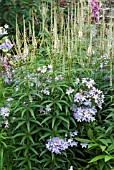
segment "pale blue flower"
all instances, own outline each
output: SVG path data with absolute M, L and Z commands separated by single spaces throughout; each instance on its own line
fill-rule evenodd
M 2 107 L 0 110 L 0 112 L 1 116 L 5 119 L 7 117 L 9 117 L 10 111 L 10 109 L 6 107 Z
M 62 153 L 60 152 L 67 149 L 69 145 L 67 144 L 69 143 L 64 141 L 64 140 L 57 137 L 52 138 L 54 139 L 49 138 L 51 139 L 48 139 L 48 143 L 46 144 L 46 148 L 53 153 L 60 154 Z
M 88 143 L 81 143 L 79 144 L 83 147 L 81 148 L 87 148 L 88 147 Z
M 0 45 L 0 49 L 4 49 L 5 48 L 9 50 L 7 51 L 11 50 L 14 45 L 15 44 L 12 44 L 10 40 L 6 39 L 7 40 Z
M 69 95 L 73 93 L 74 89 L 73 90 L 70 86 L 69 89 L 66 90 L 66 94 Z

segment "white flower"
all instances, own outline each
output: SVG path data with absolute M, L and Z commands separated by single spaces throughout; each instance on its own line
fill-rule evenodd
M 72 167 L 71 165 L 69 170 L 73 170 L 73 165 Z
M 4 120 L 5 128 L 8 128 L 10 125 L 7 119 L 5 122 Z
M 37 71 L 41 71 L 41 70 L 40 66 L 37 70 Z
M 80 79 L 78 78 L 76 78 L 75 84 L 77 85 L 79 83 Z
M 50 105 L 46 105 L 46 111 L 49 112 L 51 111 Z
M 11 101 L 15 99 L 12 98 L 8 98 L 7 101 Z
M 19 90 L 17 86 L 15 90 L 17 92 Z
M 83 147 L 81 148 L 87 148 L 88 144 L 86 143 L 81 143 L 79 144 Z
M 5 24 L 4 27 L 4 28 L 8 29 L 6 28 L 9 28 L 9 25 Z
M 4 119 L 9 116 L 10 112 L 9 108 L 3 107 L 2 107 L 0 111 L 1 113 L 1 115 Z
M 31 82 L 30 85 L 32 88 L 34 85 L 34 83 Z
M 70 95 L 71 94 L 73 93 L 74 89 L 73 90 L 70 86 L 69 88 L 66 92 L 66 94 Z
M 45 66 L 43 66 L 42 70 L 41 68 L 41 73 L 45 73 L 47 71 L 47 67 Z
M 51 69 L 54 67 L 50 64 L 49 66 L 48 64 L 48 68 Z

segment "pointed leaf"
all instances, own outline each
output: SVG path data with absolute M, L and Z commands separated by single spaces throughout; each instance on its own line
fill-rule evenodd
M 101 159 L 104 159 L 106 155 L 100 155 L 98 156 L 97 156 L 90 161 L 89 162 L 89 163 L 96 162 Z
M 106 155 L 105 158 L 105 162 L 109 161 L 110 159 L 114 159 L 114 157 L 109 155 Z

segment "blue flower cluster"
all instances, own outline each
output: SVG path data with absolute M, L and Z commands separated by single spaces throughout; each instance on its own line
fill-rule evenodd
M 79 122 L 86 121 L 87 122 L 94 121 L 95 120 L 95 116 L 97 112 L 96 108 L 94 107 L 96 106 L 90 107 L 92 108 L 87 107 L 83 108 L 85 107 L 78 107 L 75 105 L 73 105 L 75 110 L 75 113 L 73 114 L 75 119 Z
M 69 108 L 73 111 L 73 115 L 75 119 L 79 122 L 86 121 L 86 122 L 90 122 L 95 120 L 95 116 L 97 112 L 96 106 L 100 108 L 101 109 L 104 102 L 104 96 L 102 91 L 94 87 L 95 82 L 94 81 L 93 79 L 82 78 L 81 82 L 79 79 L 78 78 L 78 82 L 74 83 L 77 85 L 79 82 L 79 80 L 81 85 L 83 85 L 79 87 L 81 87 L 77 93 L 73 93 L 75 89 L 69 88 L 66 92 L 68 95 L 73 94 L 74 96 L 74 104 Z
M 78 146 L 78 142 L 74 140 L 74 137 L 77 136 L 78 132 L 77 131 L 73 132 L 70 132 L 70 137 L 71 138 L 67 139 L 67 134 L 65 134 L 65 140 L 61 139 L 58 137 L 51 138 L 50 136 L 50 140 L 49 138 L 46 145 L 46 147 L 50 152 L 57 154 L 61 154 L 62 151 L 64 151 L 70 147 Z M 81 147 L 83 148 L 87 148 L 88 144 L 86 143 L 80 143 Z
M 70 137 L 68 140 L 67 137 L 68 134 L 65 134 L 65 140 L 58 138 L 60 137 L 54 137 L 53 139 L 49 138 L 51 139 L 48 139 L 48 143 L 46 144 L 46 148 L 53 153 L 60 154 L 61 154 L 61 151 L 65 151 L 69 147 L 77 146 L 78 144 L 78 142 L 74 141 L 73 137 L 74 139 L 75 135 L 76 137 L 78 133 L 77 131 L 73 132 L 70 132 Z
M 6 37 L 5 38 L 3 41 L 5 42 L 2 42 L 1 46 L 0 44 L 0 49 L 3 50 L 5 49 L 9 51 L 10 50 L 11 50 L 14 45 L 15 44 L 12 44 L 10 40 Z M 8 25 L 3 26 L 5 27 L 0 27 L 0 38 L 8 34 L 7 31 Z
M 51 139 L 48 139 L 48 143 L 46 144 L 46 148 L 53 153 L 60 154 L 61 154 L 61 151 L 63 151 L 67 149 L 68 149 L 69 145 L 69 142 L 64 141 L 64 140 L 57 137 L 52 138 L 54 139 L 49 138 Z

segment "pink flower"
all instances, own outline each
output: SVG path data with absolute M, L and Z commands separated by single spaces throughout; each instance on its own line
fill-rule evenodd
M 102 10 L 100 5 L 98 4 L 98 0 L 92 0 L 92 4 L 91 2 L 92 6 L 92 10 L 93 16 L 98 22 L 100 17 L 99 16 L 99 12 L 101 12 L 101 10 Z
M 6 69 L 7 68 L 9 67 L 9 63 L 8 60 L 6 60 L 4 66 L 5 64 Z

